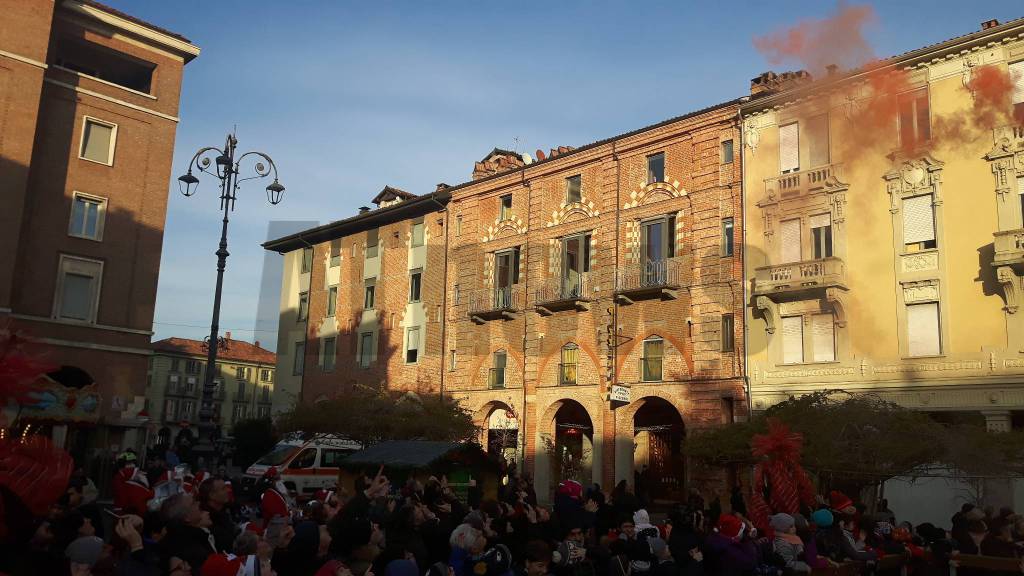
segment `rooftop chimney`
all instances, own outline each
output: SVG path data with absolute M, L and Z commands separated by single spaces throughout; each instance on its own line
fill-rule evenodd
M 1000 24 L 996 18 L 991 20 L 985 21 L 981 23 L 981 30 L 987 30 L 995 27 Z
M 476 180 L 524 166 L 525 164 L 521 156 L 515 152 L 495 148 L 482 160 L 475 163 L 473 172 L 472 179 Z
M 831 64 L 827 66 L 826 65 L 827 75 L 828 77 L 832 77 L 836 75 L 838 71 L 839 66 L 835 64 Z
M 369 212 L 370 210 L 370 208 L 365 206 L 361 206 L 359 209 L 359 214 L 363 214 Z
M 811 82 L 812 78 L 811 74 L 805 70 L 800 70 L 796 71 L 788 71 L 780 73 L 769 71 L 763 73 L 757 77 L 751 79 L 750 92 L 752 96 L 770 92 L 777 92 L 790 89 Z
M 448 183 L 437 183 L 435 190 L 435 192 L 440 192 L 450 188 L 450 185 L 446 184 Z
M 226 331 L 225 334 L 225 339 L 227 340 L 231 340 L 231 333 L 230 331 Z
M 259 348 L 260 346 L 260 342 L 259 340 L 255 340 L 254 343 L 255 347 Z

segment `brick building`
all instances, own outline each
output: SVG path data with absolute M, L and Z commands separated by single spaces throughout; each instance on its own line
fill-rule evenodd
M 278 346 L 279 377 L 285 389 L 300 390 L 302 402 L 335 397 L 356 386 L 387 387 L 429 392 L 441 389 L 445 265 L 447 193 L 441 188 L 433 194 L 418 196 L 387 186 L 372 200 L 377 209 L 362 208 L 358 215 L 267 242 L 265 248 L 285 253 Z
M 150 416 L 156 432 L 156 444 L 166 446 L 186 437 L 191 445 L 198 439 L 192 429 L 199 423 L 198 415 L 207 362 L 207 349 L 204 341 L 173 337 L 154 342 L 149 375 L 147 397 L 151 405 Z M 214 419 L 222 438 L 231 436 L 231 428 L 236 422 L 249 418 L 270 418 L 277 391 L 275 385 L 276 354 L 259 346 L 259 342 L 251 343 L 232 339 L 230 331 L 225 333 L 219 349 L 214 378 Z
M 379 209 L 264 244 L 286 255 L 282 299 L 282 335 L 289 323 L 308 321 L 304 342 L 279 341 L 279 371 L 301 371 L 302 398 L 307 401 L 343 394 L 350 386 L 377 386 L 451 395 L 475 415 L 485 447 L 523 464 L 536 478 L 539 493 L 544 494 L 555 476 L 574 476 L 608 485 L 648 468 L 650 496 L 671 497 L 705 479 L 686 468 L 681 449 L 688 431 L 745 417 L 747 404 L 743 380 L 741 255 L 738 243 L 741 216 L 738 101 L 732 101 L 577 149 L 561 147 L 535 159 L 497 148 L 474 166 L 472 181 L 415 197 L 387 187 L 378 197 Z M 422 296 L 412 304 L 413 275 L 421 269 Z M 416 234 L 422 234 L 425 254 L 415 258 Z M 410 340 L 420 348 L 410 353 Z
M 145 382 L 183 67 L 200 52 L 188 39 L 90 0 L 1 0 L 0 31 L 0 178 L 4 182 L 5 208 L 0 217 L 0 320 L 41 340 L 51 361 L 62 366 L 90 403 L 73 403 L 66 388 L 54 385 L 57 402 L 38 413 L 41 423 L 53 423 L 53 437 L 80 455 L 90 448 L 142 446 L 138 427 L 144 423 Z M 73 434 L 67 435 L 68 422 L 88 422 L 89 427 L 72 426 Z M 101 434 L 79 433 L 99 422 Z

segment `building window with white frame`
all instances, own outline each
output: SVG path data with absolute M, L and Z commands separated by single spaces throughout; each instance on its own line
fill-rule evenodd
M 296 342 L 294 346 L 293 371 L 293 375 L 302 375 L 304 370 L 305 342 Z
M 338 290 L 338 286 L 330 286 L 328 290 L 327 307 L 326 316 L 331 317 L 335 316 L 337 303 Z
M 303 249 L 302 254 L 301 268 L 300 273 L 305 274 L 311 273 L 312 268 L 314 252 L 312 247 L 308 247 Z
M 340 265 L 341 257 L 341 239 L 335 239 L 330 241 L 330 256 L 329 267 L 337 267 Z
M 572 204 L 581 202 L 581 175 L 576 175 L 566 178 L 566 204 Z
M 299 322 L 303 322 L 307 320 L 308 316 L 308 292 L 302 292 L 299 296 L 299 300 L 297 320 Z
M 360 333 L 359 350 L 359 366 L 363 368 L 367 368 L 371 365 L 373 350 L 373 333 L 371 332 Z
M 1013 116 L 1019 123 L 1021 119 L 1024 119 L 1024 61 L 1019 61 L 1008 64 L 1009 77 L 1013 85 L 1011 96 L 1011 101 L 1013 108 L 1012 112 Z
M 811 238 L 813 245 L 813 255 L 814 259 L 819 259 L 828 258 L 833 256 L 833 244 L 831 216 L 828 212 L 823 214 L 812 215 L 809 220 L 809 225 L 811 229 Z
M 660 152 L 646 157 L 647 165 L 647 184 L 651 184 L 665 181 L 665 156 L 663 152 Z
M 803 316 L 788 316 L 782 318 L 782 342 L 783 364 L 799 364 L 804 362 L 803 335 Z
M 329 372 L 334 371 L 336 354 L 336 337 L 326 337 L 322 340 L 321 361 L 322 370 L 325 372 Z
M 512 214 L 512 203 L 513 199 L 512 194 L 507 194 L 499 197 L 499 220 L 505 220 L 510 219 Z
M 927 194 L 903 199 L 903 231 L 905 250 L 908 253 L 937 248 L 936 240 L 933 198 L 933 194 Z
M 898 119 L 900 143 L 905 150 L 910 150 L 930 140 L 930 124 L 929 97 L 927 87 L 898 95 L 897 101 L 898 107 Z
M 457 364 L 457 353 L 456 349 L 451 349 L 449 353 L 449 371 L 455 371 Z
M 835 322 L 833 314 L 828 313 L 810 315 L 812 339 L 811 345 L 814 362 L 834 362 L 836 359 L 834 326 Z
M 379 253 L 379 229 L 375 229 L 367 230 L 366 235 L 366 245 L 365 258 L 367 259 L 376 258 Z
M 825 113 L 808 118 L 806 125 L 806 133 L 808 137 L 809 164 L 811 168 L 815 168 L 829 164 L 830 158 L 829 113 Z
M 640 371 L 641 381 L 648 382 L 654 382 L 663 380 L 664 340 L 659 337 L 652 337 L 644 340 L 642 344 L 642 356 L 640 359 Z
M 75 192 L 73 198 L 68 233 L 71 236 L 98 241 L 102 240 L 107 201 L 104 199 Z
M 370 310 L 375 308 L 375 281 L 372 279 L 366 279 L 364 287 L 364 310 Z
M 802 257 L 801 234 L 801 225 L 799 217 L 794 219 L 785 220 L 780 223 L 781 242 L 780 247 L 780 264 L 799 262 Z
M 734 148 L 733 139 L 722 141 L 721 146 L 721 160 L 723 164 L 732 164 L 734 161 Z
M 61 255 L 54 309 L 54 317 L 60 319 L 92 323 L 96 322 L 102 281 L 103 262 L 65 255 Z
M 419 217 L 412 221 L 411 232 L 411 246 L 416 247 L 423 246 L 425 240 L 424 217 Z
M 779 127 L 779 141 L 780 173 L 785 174 L 799 171 L 800 167 L 799 140 L 799 125 L 796 121 Z
M 417 362 L 419 357 L 420 335 L 420 327 L 412 327 L 407 329 L 406 344 L 406 356 L 405 360 L 409 365 Z
M 1020 219 L 1019 221 L 1022 228 L 1024 228 L 1024 177 L 1017 177 L 1017 193 L 1019 201 L 1020 211 Z
M 117 124 L 105 122 L 86 116 L 83 121 L 83 130 L 79 154 L 79 158 L 109 166 L 113 164 L 117 130 Z
M 941 344 L 939 306 L 939 302 L 928 302 L 924 303 L 906 304 L 908 355 L 912 357 L 935 356 L 941 355 Z
M 735 335 L 734 316 L 730 313 L 721 315 L 721 352 L 735 352 Z
M 728 256 L 732 256 L 734 253 L 734 219 L 731 217 L 722 219 L 722 226 L 721 253 L 723 257 Z
M 489 389 L 501 389 L 505 388 L 506 382 L 507 352 L 502 349 L 493 353 L 492 360 L 492 366 L 489 370 L 488 385 Z
M 416 269 L 410 273 L 409 303 L 416 303 L 421 301 L 422 275 L 422 269 Z

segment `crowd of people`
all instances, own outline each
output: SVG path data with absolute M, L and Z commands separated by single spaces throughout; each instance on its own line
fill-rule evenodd
M 982 509 L 967 505 L 951 521 L 951 531 L 928 524 L 900 523 L 883 500 L 874 514 L 836 490 L 799 514 L 772 514 L 767 526 L 755 527 L 745 514 L 742 495 L 737 491 L 725 513 L 716 497 L 707 503 L 696 494 L 653 517 L 624 480 L 609 493 L 568 479 L 559 484 L 551 507 L 540 506 L 530 479 L 510 471 L 496 497 L 487 499 L 473 482 L 460 498 L 442 475 L 393 485 L 380 468 L 375 475 L 360 475 L 348 490 L 316 492 L 307 502 L 297 503 L 273 468 L 260 480 L 251 503 L 235 497 L 230 481 L 220 474 L 177 474 L 168 467 L 141 470 L 128 453 L 114 477 L 114 508 L 98 506 L 96 487 L 77 470 L 64 497 L 35 526 L 31 541 L 10 570 L 15 574 L 94 576 L 250 576 L 666 576 L 802 574 L 853 562 L 866 571 L 882 572 L 885 557 L 901 557 L 896 569 L 917 575 L 948 574 L 951 559 L 963 553 L 1020 558 L 1024 545 L 1024 518 L 1008 509 Z

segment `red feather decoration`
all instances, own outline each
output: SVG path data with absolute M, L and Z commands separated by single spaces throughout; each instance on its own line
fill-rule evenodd
M 41 360 L 39 355 L 33 350 L 33 344 L 22 335 L 6 330 L 0 330 L 0 405 L 6 404 L 9 399 L 13 399 L 18 402 L 24 401 L 28 393 L 32 391 L 34 382 L 48 372 L 53 371 L 57 367 Z
M 755 435 L 751 443 L 753 455 L 760 459 L 755 468 L 749 510 L 753 524 L 763 531 L 768 527 L 768 517 L 773 513 L 795 514 L 799 512 L 800 504 L 813 505 L 815 492 L 810 480 L 800 463 L 803 440 L 802 434 L 791 432 L 788 426 L 771 417 L 768 421 L 768 434 Z
M 50 506 L 59 499 L 66 489 L 73 469 L 73 460 L 66 450 L 55 447 L 48 438 L 41 436 L 29 436 L 22 439 L 0 440 L 0 484 L 5 486 L 18 496 L 37 517 L 45 516 Z

